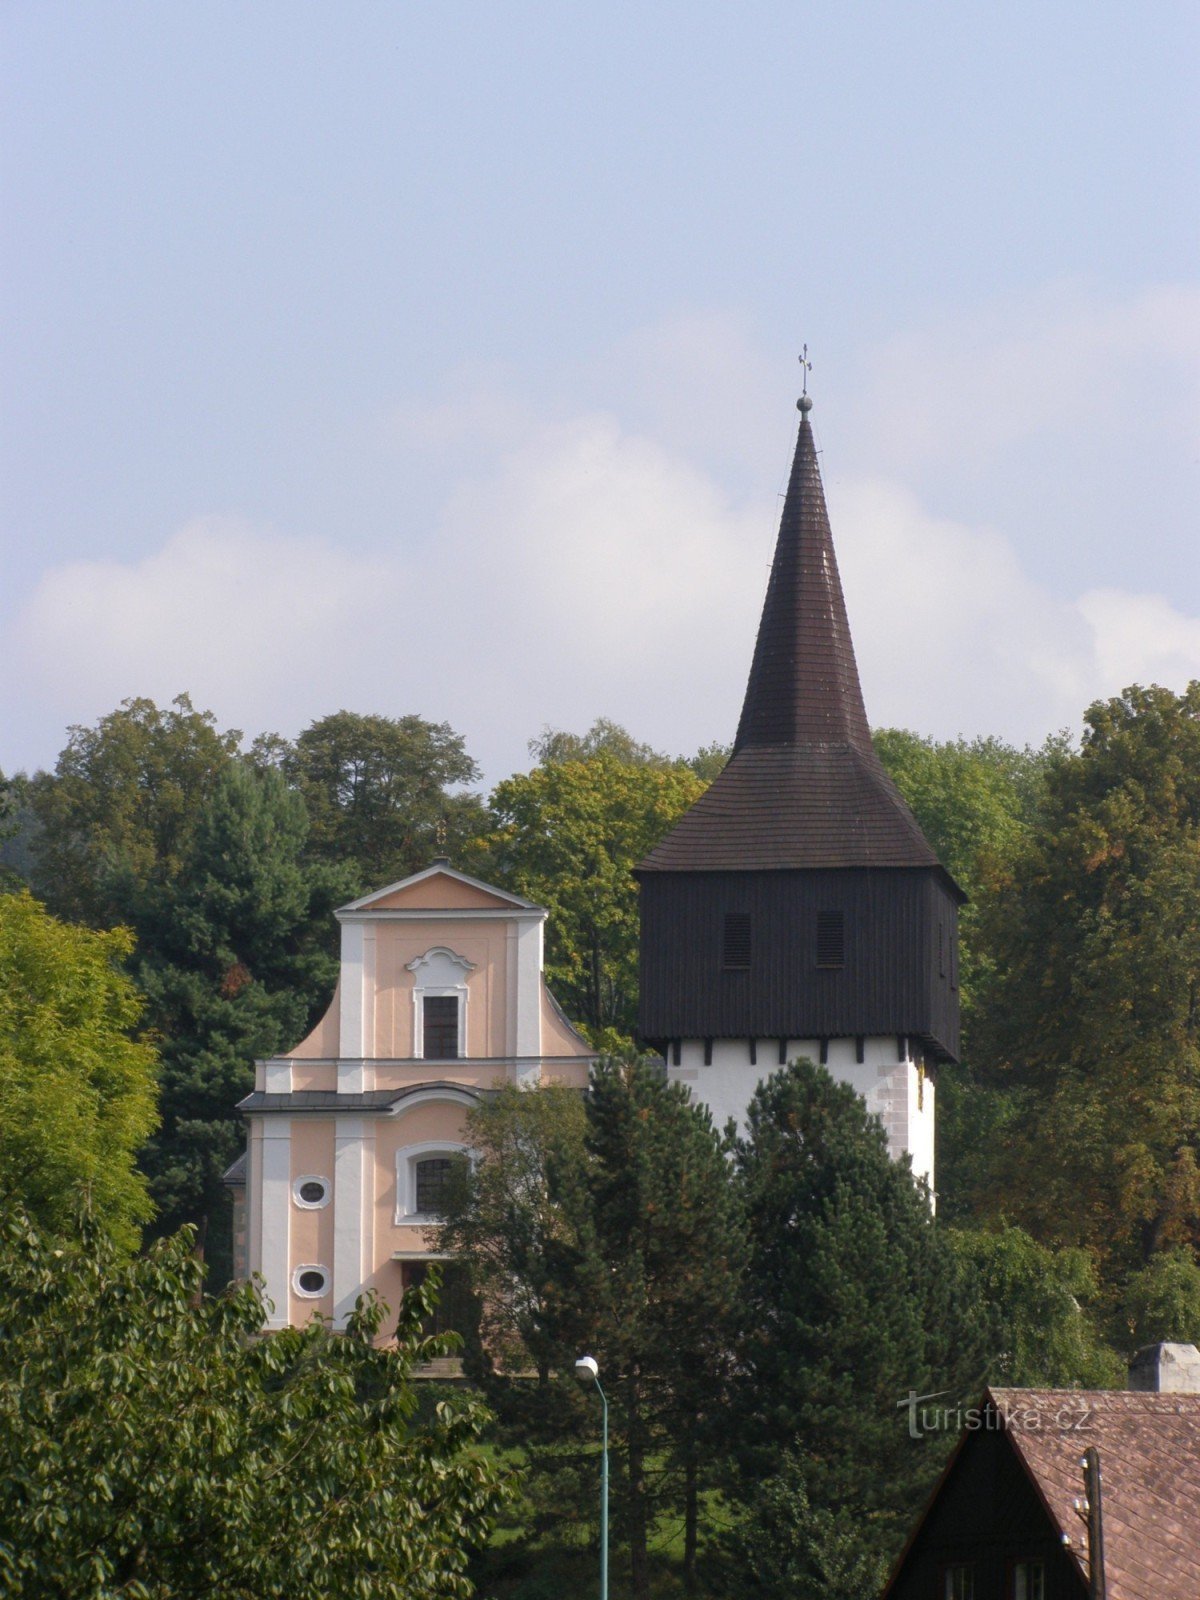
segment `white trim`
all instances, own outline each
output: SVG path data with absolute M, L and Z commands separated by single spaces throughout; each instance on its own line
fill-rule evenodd
M 335 1126 L 333 1250 L 334 1327 L 344 1327 L 364 1283 L 363 1196 L 368 1169 L 366 1159 L 366 1120 L 360 1116 L 340 1119 Z
M 459 921 L 545 921 L 548 914 L 543 908 L 525 909 L 516 905 L 512 908 L 387 908 L 376 910 L 346 910 L 335 912 L 336 917 L 344 927 L 371 922 L 394 921 L 432 921 L 436 922 Z
M 292 1089 L 292 1064 L 290 1060 L 275 1058 L 264 1063 L 263 1082 L 263 1091 L 267 1093 L 290 1093 Z
M 406 969 L 416 975 L 420 968 L 437 964 L 436 958 L 442 958 L 443 962 L 461 970 L 465 974 L 476 970 L 476 964 L 444 945 L 435 945 L 406 965 Z
M 466 976 L 477 968 L 469 960 L 443 945 L 436 945 L 406 965 L 406 969 L 414 975 L 413 1002 L 413 1032 L 414 1058 L 422 1060 L 444 1059 L 424 1057 L 424 1001 L 428 998 L 453 998 L 457 1000 L 457 1055 L 446 1060 L 459 1060 L 468 1058 L 467 1041 L 469 991 Z M 422 975 L 427 971 L 433 981 L 423 982 Z
M 317 1174 L 305 1174 L 294 1179 L 292 1185 L 293 1204 L 300 1209 L 311 1210 L 324 1209 L 332 1200 L 332 1184 L 325 1176 Z M 301 1193 L 303 1186 L 312 1183 L 321 1184 L 323 1191 L 322 1198 L 316 1201 L 304 1199 Z
M 431 1085 L 406 1094 L 400 1103 L 384 1110 L 383 1115 L 393 1118 L 398 1118 L 418 1106 L 433 1102 L 446 1102 L 463 1105 L 469 1109 L 480 1104 L 480 1092 L 466 1086 L 447 1085 Z
M 315 1263 L 305 1263 L 296 1266 L 292 1274 L 292 1292 L 299 1298 L 317 1300 L 328 1295 L 330 1288 L 330 1275 L 328 1269 L 323 1265 Z M 300 1281 L 301 1275 L 308 1272 L 319 1272 L 323 1281 L 320 1289 L 315 1290 L 302 1287 Z
M 541 1023 L 543 927 L 539 924 L 525 924 L 518 929 L 515 952 L 517 967 L 515 1054 L 524 1057 L 541 1057 Z
M 444 1139 L 438 1139 L 400 1147 L 396 1153 L 395 1224 L 407 1226 L 436 1226 L 442 1219 L 437 1215 L 416 1212 L 416 1166 L 422 1159 L 439 1156 L 471 1155 L 470 1147 L 461 1142 Z
M 342 1062 L 357 1062 L 361 1073 L 361 1062 L 364 1055 L 363 1024 L 365 924 L 355 923 L 343 927 L 341 938 L 341 962 L 338 1088 L 345 1092 L 361 1092 L 361 1083 L 352 1082 L 353 1074 L 346 1074 L 347 1081 L 343 1082 Z
M 266 1297 L 274 1303 L 266 1327 L 279 1329 L 289 1325 L 288 1289 L 289 1285 L 291 1190 L 291 1123 L 288 1117 L 276 1116 L 263 1119 L 261 1146 L 260 1268 L 264 1279 Z
M 427 868 L 348 903 L 334 912 L 339 918 L 345 913 L 352 913 L 370 907 L 374 902 L 439 875 L 489 894 L 519 909 L 539 911 L 545 916 L 544 909 L 507 891 L 461 872 L 444 863 L 435 863 Z M 445 915 L 438 911 L 435 915 Z

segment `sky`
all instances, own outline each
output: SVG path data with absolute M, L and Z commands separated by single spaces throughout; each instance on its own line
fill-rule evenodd
M 72 724 L 90 725 L 128 697 L 189 695 L 226 727 L 291 734 L 338 708 L 450 722 L 491 783 L 528 765 L 527 742 L 546 726 L 582 731 L 603 715 L 671 754 L 733 737 L 795 437 L 800 350 L 808 345 L 814 424 L 869 716 L 939 738 L 995 734 L 1021 744 L 1080 723 L 1085 706 L 1136 681 L 1181 688 L 1200 671 L 1200 8 L 1162 0 L 1137 8 L 1101 0 L 725 3 L 342 0 L 335 6 L 266 0 L 2 0 L 0 21 L 0 772 L 51 766 Z

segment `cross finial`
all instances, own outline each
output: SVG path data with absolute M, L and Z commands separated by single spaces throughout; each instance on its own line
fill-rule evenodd
M 802 394 L 797 403 L 797 407 L 803 415 L 812 409 L 812 401 L 807 392 L 807 377 L 812 365 L 808 358 L 807 344 L 804 343 L 799 360 L 802 371 Z
M 439 816 L 435 829 L 435 839 L 439 852 L 445 849 L 447 834 L 447 819 L 444 813 Z

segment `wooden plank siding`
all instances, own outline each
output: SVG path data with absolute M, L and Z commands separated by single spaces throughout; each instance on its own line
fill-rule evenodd
M 657 1045 L 676 1038 L 825 1038 L 870 1035 L 910 1035 L 939 1058 L 957 1059 L 959 1047 L 957 976 L 957 899 L 939 869 L 882 869 L 656 872 L 641 876 L 640 1030 L 644 1039 Z M 817 965 L 818 917 L 839 910 L 844 918 L 844 963 L 835 967 Z M 750 916 L 749 964 L 728 968 L 724 962 L 725 917 L 730 914 Z

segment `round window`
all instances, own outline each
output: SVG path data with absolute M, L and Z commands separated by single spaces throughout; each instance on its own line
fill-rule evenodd
M 297 1268 L 293 1277 L 294 1288 L 301 1296 L 318 1297 L 325 1293 L 329 1276 L 324 1268 L 316 1265 L 306 1265 Z
M 305 1175 L 296 1179 L 293 1184 L 293 1194 L 296 1204 L 302 1208 L 315 1209 L 324 1207 L 330 1199 L 330 1185 L 326 1179 L 317 1175 Z

